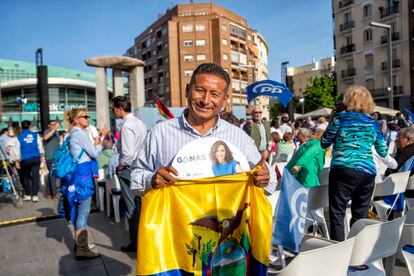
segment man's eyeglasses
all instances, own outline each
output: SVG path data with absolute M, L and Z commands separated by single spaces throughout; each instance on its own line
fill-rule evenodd
M 82 116 L 78 116 L 78 118 L 90 119 L 90 116 L 86 115 Z
M 262 112 L 252 112 L 255 114 L 262 114 Z

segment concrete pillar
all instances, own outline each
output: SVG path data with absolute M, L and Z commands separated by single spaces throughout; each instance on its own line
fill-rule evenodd
M 124 95 L 123 90 L 122 70 L 118 69 L 113 69 L 113 80 L 114 96 L 122 96 Z
M 109 112 L 109 104 L 107 84 L 107 79 L 106 68 L 101 67 L 97 67 L 96 70 L 96 120 L 97 124 L 96 127 L 100 129 L 104 127 L 110 127 Z
M 145 94 L 144 77 L 144 73 L 143 66 L 138 66 L 131 70 L 129 74 L 129 89 L 131 105 L 133 112 L 135 116 L 139 117 L 139 107 L 143 106 L 145 102 Z

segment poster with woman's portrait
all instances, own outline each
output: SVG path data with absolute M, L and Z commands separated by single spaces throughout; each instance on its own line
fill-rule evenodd
M 194 179 L 211 177 L 234 174 L 250 170 L 250 169 L 247 159 L 240 150 L 230 143 L 226 141 L 215 138 L 201 138 L 193 141 L 184 146 L 177 154 L 174 159 L 172 165 L 179 173 L 178 179 Z

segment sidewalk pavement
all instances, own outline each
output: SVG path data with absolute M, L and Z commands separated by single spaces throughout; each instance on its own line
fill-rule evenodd
M 73 250 L 75 243 L 74 239 L 73 228 L 66 220 L 62 218 L 5 227 L 0 228 L 0 275 L 114 275 L 135 275 L 136 257 L 136 253 L 125 253 L 120 251 L 120 247 L 128 243 L 129 239 L 129 234 L 125 231 L 123 223 L 116 223 L 111 219 L 106 217 L 104 212 L 92 213 L 89 218 L 89 227 L 91 240 L 96 244 L 102 256 L 92 260 L 76 261 Z
M 30 202 L 25 202 L 23 208 L 19 209 L 14 207 L 11 201 L 0 198 L 0 276 L 5 275 L 83 275 L 135 275 L 136 267 L 136 253 L 125 253 L 120 251 L 120 247 L 129 243 L 129 234 L 125 229 L 124 223 L 115 223 L 113 218 L 108 218 L 105 212 L 97 212 L 89 215 L 89 229 L 91 241 L 95 243 L 102 256 L 92 260 L 76 261 L 74 254 L 74 233 L 73 226 L 64 219 L 56 216 L 57 201 L 44 198 L 43 193 L 39 193 L 40 201 L 36 203 Z M 394 276 L 405 276 L 410 274 L 404 264 L 397 261 L 394 272 Z M 12 225 L 1 227 L 13 220 L 23 220 L 25 224 Z M 27 221 L 32 221 L 36 218 L 43 217 L 46 221 L 32 222 L 28 223 Z M 269 275 L 276 275 L 274 269 L 269 269 Z

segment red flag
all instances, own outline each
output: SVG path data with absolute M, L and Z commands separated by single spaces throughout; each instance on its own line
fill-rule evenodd
M 174 116 L 168 108 L 164 103 L 162 103 L 160 99 L 156 99 L 158 100 L 156 102 L 159 113 L 165 118 L 168 119 L 173 119 L 174 117 Z

